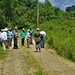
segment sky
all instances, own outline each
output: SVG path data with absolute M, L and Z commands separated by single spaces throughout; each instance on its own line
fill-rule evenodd
M 75 0 L 50 0 L 50 2 L 52 5 L 53 6 L 61 8 L 60 9 L 65 11 L 66 7 L 68 7 L 74 5 L 75 5 Z M 40 2 L 44 2 L 44 0 L 39 0 Z

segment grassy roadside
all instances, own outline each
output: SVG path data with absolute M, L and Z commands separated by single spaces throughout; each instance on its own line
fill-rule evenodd
M 0 46 L 0 60 L 1 60 L 7 57 L 8 53 L 9 53 L 9 50 L 4 51 Z
M 50 75 L 45 71 L 44 70 L 33 57 L 30 53 L 29 51 L 24 52 L 26 53 L 25 56 L 25 61 L 27 69 L 27 75 Z

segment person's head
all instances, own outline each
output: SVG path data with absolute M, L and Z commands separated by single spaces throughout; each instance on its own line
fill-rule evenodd
M 15 27 L 15 30 L 17 30 L 17 27 Z
M 9 28 L 9 31 L 11 31 L 11 28 Z
M 22 28 L 22 32 L 23 31 L 26 29 Z
M 16 27 L 15 26 L 15 31 L 19 32 L 18 31 L 18 28 Z
M 8 32 L 8 28 L 5 28 L 4 31 L 7 32 Z
M 30 30 L 32 30 L 32 27 L 30 27 Z
M 39 31 L 41 29 L 38 28 L 35 30 Z

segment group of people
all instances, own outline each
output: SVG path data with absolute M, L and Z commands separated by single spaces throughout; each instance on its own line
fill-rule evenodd
M 27 42 L 27 46 L 29 49 L 29 45 L 34 43 L 32 41 L 33 30 L 31 26 L 30 29 L 29 28 L 25 34 L 24 27 L 20 33 L 21 38 L 21 42 L 22 46 L 24 46 L 25 38 Z
M 14 39 L 14 44 L 13 48 L 17 49 L 18 47 L 17 42 L 18 44 L 18 39 L 17 41 L 18 35 L 18 30 L 16 26 L 13 31 L 10 27 L 9 29 L 7 28 L 1 29 L 0 36 L 0 42 L 1 48 L 2 46 L 5 52 L 6 48 L 9 48 L 9 46 L 12 46 L 12 39 Z
M 36 52 L 39 50 L 41 53 L 41 48 L 44 48 L 44 38 L 46 34 L 44 31 L 41 31 L 41 33 L 39 28 L 37 28 L 35 32 L 33 30 L 31 26 L 30 29 L 26 30 L 28 31 L 26 33 L 24 28 L 23 27 L 21 33 L 20 31 L 21 41 L 21 45 L 24 46 L 25 44 L 25 38 L 27 43 L 27 48 L 31 47 L 30 46 L 31 43 L 33 45 L 32 37 L 33 38 L 34 36 L 36 48 Z M 10 45 L 11 47 L 12 45 L 12 38 L 13 40 L 13 49 L 18 49 L 18 36 L 19 32 L 18 34 L 18 28 L 16 27 L 12 30 L 10 27 L 9 29 L 7 28 L 1 29 L 0 36 L 0 42 L 1 48 L 2 46 L 5 51 L 7 47 L 8 49 Z
M 36 45 L 36 52 L 40 51 L 41 52 L 41 48 L 44 48 L 44 37 L 46 36 L 46 32 L 45 31 L 40 31 L 40 29 L 38 27 L 35 32 L 33 31 L 33 29 L 30 27 L 30 29 L 27 30 L 27 33 L 24 32 L 24 27 L 21 32 L 20 35 L 21 35 L 21 44 L 22 44 L 22 46 L 24 46 L 24 41 L 26 37 L 26 41 L 27 41 L 27 46 L 29 48 L 30 46 L 29 46 L 31 44 L 33 45 L 32 37 L 34 37 L 35 40 L 35 45 Z M 33 33 L 34 32 L 34 33 Z

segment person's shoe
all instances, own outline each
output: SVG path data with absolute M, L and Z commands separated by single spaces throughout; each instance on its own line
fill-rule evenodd
M 7 47 L 6 45 L 6 49 L 9 49 L 8 45 Z
M 29 46 L 26 48 L 31 48 Z
M 41 49 L 39 49 L 39 52 L 41 52 Z
M 11 49 L 16 49 L 14 47 Z
M 34 51 L 37 52 L 39 51 Z
M 24 46 L 26 45 L 21 45 Z
M 42 50 L 38 51 L 41 52 L 41 51 Z

